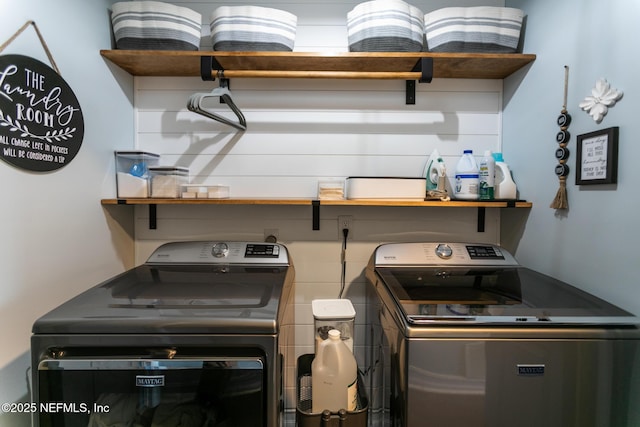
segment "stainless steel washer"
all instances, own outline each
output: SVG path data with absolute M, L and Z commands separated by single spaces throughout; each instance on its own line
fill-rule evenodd
M 399 243 L 383 245 L 376 249 L 365 272 L 377 302 L 378 316 L 373 323 L 382 329 L 385 346 L 375 346 L 370 361 L 384 360 L 391 373 L 385 382 L 383 402 L 388 424 L 405 427 L 430 426 L 544 427 L 640 426 L 640 340 L 639 319 L 624 310 L 560 281 L 523 267 L 505 250 L 495 245 L 454 243 Z M 376 354 L 378 347 L 387 351 Z
M 33 326 L 32 347 L 33 394 L 37 408 L 34 426 L 93 427 L 105 425 L 140 426 L 180 425 L 274 427 L 282 424 L 284 350 L 293 344 L 293 303 L 294 269 L 286 248 L 279 244 L 242 242 L 177 242 L 163 245 L 154 252 L 146 263 L 121 274 L 84 292 L 37 320 Z

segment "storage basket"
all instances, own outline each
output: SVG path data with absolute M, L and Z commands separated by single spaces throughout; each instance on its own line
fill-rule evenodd
M 424 32 L 424 16 L 421 10 L 401 0 L 375 0 L 359 4 L 347 14 L 347 29 L 349 50 L 353 52 L 414 52 L 423 50 Z
M 210 23 L 211 37 L 214 50 L 223 51 L 292 51 L 294 47 L 297 27 L 297 16 L 283 10 L 253 6 L 223 6 L 216 9 L 211 15 Z
M 314 358 L 314 354 L 304 354 L 299 357 L 297 361 L 298 383 L 298 391 L 296 413 L 296 427 L 366 427 L 368 418 L 368 400 L 362 376 L 358 373 L 358 405 L 355 411 L 346 411 L 336 412 L 325 411 L 322 413 L 312 413 L 311 391 L 311 364 Z
M 199 50 L 202 27 L 202 18 L 200 14 L 190 9 L 156 1 L 127 1 L 113 4 L 111 20 L 117 48 L 122 49 L 165 50 Z
M 511 53 L 516 52 L 520 37 L 524 12 L 520 9 L 501 7 L 451 7 L 437 10 L 424 16 L 424 22 L 427 50 L 434 52 L 466 52 L 489 53 Z

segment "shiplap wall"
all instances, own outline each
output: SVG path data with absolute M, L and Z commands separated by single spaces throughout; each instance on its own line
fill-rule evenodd
M 136 149 L 159 153 L 163 164 L 190 167 L 192 183 L 229 185 L 232 197 L 316 197 L 318 180 L 356 176 L 421 176 L 429 153 L 436 147 L 443 156 L 451 176 L 462 150 L 469 148 L 479 155 L 485 150 L 501 151 L 502 82 L 491 80 L 435 80 L 430 84 L 419 84 L 416 105 L 405 105 L 405 81 L 235 79 L 231 81 L 232 96 L 247 118 L 248 131 L 240 132 L 187 111 L 187 99 L 193 92 L 209 92 L 218 82 L 202 82 L 199 78 L 135 77 Z M 447 241 L 500 242 L 500 211 L 488 209 L 484 233 L 476 230 L 477 212 L 473 209 L 446 208 L 356 207 L 321 207 L 320 230 L 311 230 L 311 208 L 299 206 L 158 206 L 158 229 L 148 229 L 148 210 L 142 206 L 135 209 L 136 263 L 142 263 L 157 246 L 167 241 L 206 239 L 229 240 L 263 240 L 266 234 L 274 234 L 289 248 L 296 271 L 296 307 L 295 346 L 287 353 L 286 394 L 287 422 L 291 423 L 295 405 L 295 363 L 298 355 L 313 352 L 313 321 L 310 302 L 316 298 L 337 298 L 340 289 L 341 239 L 337 225 L 337 215 L 353 215 L 353 224 L 347 248 L 346 297 L 352 300 L 357 311 L 356 354 L 360 366 L 364 364 L 364 315 L 366 282 L 363 271 L 377 244 L 394 241 Z M 249 3 L 287 10 L 298 16 L 297 51 L 347 51 L 346 14 L 357 2 L 332 1 L 315 3 L 300 1 L 283 2 L 253 1 Z M 244 2 L 191 2 L 176 2 L 203 14 L 203 48 L 208 49 L 208 15 L 219 5 L 248 4 Z M 447 1 L 411 2 L 426 11 L 449 5 Z M 229 112 L 215 100 L 210 107 L 224 115 Z M 456 4 L 461 6 L 488 5 L 469 1 Z

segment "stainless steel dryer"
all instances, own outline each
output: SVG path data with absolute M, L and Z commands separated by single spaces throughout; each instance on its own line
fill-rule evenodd
M 123 273 L 84 292 L 37 320 L 33 326 L 32 349 L 33 393 L 37 408 L 34 425 L 58 427 L 95 427 L 107 425 L 146 427 L 150 426 L 193 425 L 206 427 L 247 426 L 275 427 L 281 425 L 283 398 L 283 356 L 285 348 L 293 345 L 293 304 L 294 269 L 285 246 L 279 244 L 236 242 L 177 242 L 163 245 L 154 252 L 146 263 Z
M 505 250 L 494 245 L 454 243 L 401 243 L 382 245 L 376 249 L 365 272 L 378 303 L 378 325 L 382 328 L 387 354 L 373 354 L 371 360 L 384 360 L 390 370 L 384 401 L 390 425 L 406 427 L 448 426 L 525 427 L 582 427 L 597 426 L 628 427 L 640 425 L 640 340 L 639 319 L 617 307 L 565 283 L 523 267 Z

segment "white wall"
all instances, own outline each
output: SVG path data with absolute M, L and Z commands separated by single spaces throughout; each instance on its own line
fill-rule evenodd
M 509 0 L 507 5 L 526 9 L 528 17 L 525 50 L 537 54 L 537 59 L 523 79 L 518 75 L 506 81 L 504 117 L 504 151 L 507 162 L 513 166 L 522 192 L 534 205 L 519 243 L 517 256 L 521 262 L 575 284 L 640 315 L 637 272 L 639 227 L 637 219 L 640 202 L 638 195 L 640 145 L 637 140 L 640 133 L 638 118 L 640 82 L 637 77 L 637 41 L 640 35 L 637 19 L 640 13 L 640 3 L 617 0 L 606 2 L 571 0 L 556 2 L 549 0 Z M 614 126 L 620 127 L 618 185 L 575 186 L 576 135 Z M 557 211 L 548 207 L 558 188 L 558 180 L 554 174 L 557 125 L 556 120 L 563 103 L 564 65 L 569 65 L 568 111 L 572 115 L 569 165 L 571 169 L 567 186 L 569 210 Z M 591 91 L 597 79 L 603 77 L 624 93 L 624 97 L 612 108 L 599 125 L 577 106 Z
M 39 316 L 80 291 L 124 269 L 132 264 L 132 239 L 122 227 L 127 221 L 113 221 L 100 205 L 100 199 L 114 194 L 113 149 L 131 148 L 133 136 L 131 77 L 111 67 L 98 54 L 98 49 L 111 46 L 107 11 L 110 1 L 61 0 L 54 2 L 43 0 L 28 0 L 20 2 L 0 0 L 0 43 L 4 42 L 28 20 L 35 20 L 64 78 L 78 98 L 84 116 L 85 132 L 82 146 L 76 158 L 62 169 L 49 173 L 34 173 L 0 162 L 0 181 L 3 189 L 0 216 L 3 232 L 0 245 L 0 267 L 2 274 L 0 289 L 0 322 L 2 345 L 0 356 L 0 402 L 29 401 L 27 372 L 30 364 L 29 345 L 32 324 Z M 1 53 L 28 55 L 48 64 L 48 60 L 33 28 L 29 28 Z M 0 427 L 21 427 L 30 425 L 29 414 L 0 414 Z
M 231 197 L 316 197 L 318 181 L 328 177 L 367 176 L 421 176 L 428 155 L 437 147 L 453 175 L 457 160 L 464 149 L 501 151 L 502 80 L 436 80 L 431 84 L 419 84 L 416 105 L 405 105 L 405 81 L 231 79 L 231 93 L 247 118 L 248 130 L 243 134 L 186 110 L 187 99 L 193 92 L 206 92 L 219 85 L 194 78 L 136 77 L 135 82 L 137 149 L 162 154 L 162 164 L 190 167 L 193 183 L 230 185 Z M 390 241 L 460 240 L 498 242 L 500 217 L 511 213 L 488 209 L 485 233 L 476 232 L 477 211 L 473 209 L 437 208 L 322 207 L 320 231 L 311 230 L 311 207 L 291 206 L 158 206 L 158 229 L 149 230 L 147 207 L 135 208 L 136 263 L 143 262 L 156 247 L 165 241 L 203 239 L 236 240 L 262 240 L 269 231 L 277 230 L 278 239 L 290 249 L 296 270 L 296 355 L 313 352 L 311 301 L 316 298 L 337 298 L 340 286 L 340 238 L 337 225 L 337 215 L 352 215 L 354 219 L 347 249 L 347 293 L 357 310 L 356 351 L 361 367 L 363 363 L 365 283 L 363 270 L 377 244 Z M 347 51 L 346 14 L 358 2 L 250 2 L 288 10 L 298 16 L 296 51 Z M 294 370 L 295 358 L 287 362 L 287 409 L 295 406 Z M 219 5 L 246 2 L 202 3 L 186 1 L 179 4 L 201 11 L 205 25 L 212 10 Z M 433 2 L 413 2 L 426 12 L 444 5 Z M 226 115 L 226 108 L 214 102 L 210 107 Z

